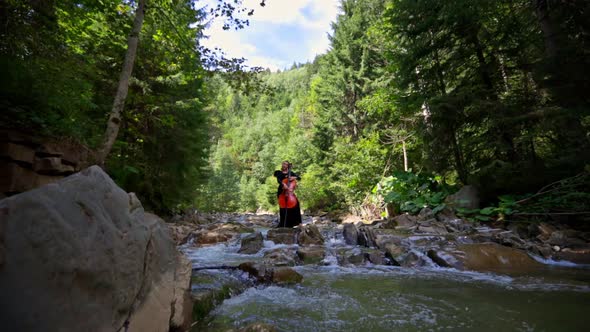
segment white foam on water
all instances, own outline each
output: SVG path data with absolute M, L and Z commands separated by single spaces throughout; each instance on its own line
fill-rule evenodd
M 330 253 L 328 253 L 322 261 L 322 264 L 328 266 L 338 266 L 338 261 L 336 256 Z
M 220 265 L 230 265 L 248 260 L 256 259 L 256 257 L 261 257 L 262 253 L 251 255 L 238 253 L 240 246 L 240 242 L 222 243 L 200 247 L 185 247 L 181 249 L 192 263 L 193 267 L 213 266 Z
M 539 256 L 534 255 L 530 255 L 533 259 L 542 264 L 556 266 L 569 267 L 586 268 L 590 268 L 590 264 L 578 264 L 573 262 L 562 260 L 558 260 L 558 261 L 551 259 L 546 259 Z

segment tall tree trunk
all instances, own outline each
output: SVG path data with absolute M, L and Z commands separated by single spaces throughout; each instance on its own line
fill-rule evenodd
M 550 19 L 549 15 L 549 11 L 548 0 L 535 0 L 535 10 L 540 27 L 543 33 L 545 48 L 545 54 L 548 59 L 554 59 L 556 55 L 557 51 L 557 38 L 556 34 L 555 29 Z
M 403 160 L 404 158 L 404 171 L 408 172 L 408 162 L 406 146 L 405 140 L 402 140 Z
M 123 68 L 119 80 L 118 88 L 107 124 L 102 146 L 97 153 L 97 163 L 103 166 L 107 157 L 110 152 L 119 132 L 121 120 L 121 114 L 123 110 L 129 87 L 129 82 L 132 72 L 139 42 L 139 36 L 142 28 L 145 12 L 145 6 L 146 0 L 139 0 L 132 29 L 128 39 L 128 46 L 124 61 Z
M 454 128 L 452 129 L 451 138 L 451 142 L 455 160 L 456 167 L 459 179 L 463 184 L 467 184 L 467 172 L 465 168 L 463 157 L 458 143 L 457 141 L 456 132 Z
M 481 43 L 477 34 L 477 30 L 472 33 L 470 37 L 475 49 L 479 65 L 479 72 L 483 82 L 488 90 L 493 91 L 494 87 L 493 81 L 489 69 L 489 67 L 486 61 Z M 497 98 L 495 92 L 491 94 L 496 100 Z

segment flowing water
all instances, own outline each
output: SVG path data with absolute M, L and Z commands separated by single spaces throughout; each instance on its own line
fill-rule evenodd
M 280 331 L 588 331 L 590 323 L 590 270 L 586 267 L 566 267 L 548 262 L 545 269 L 523 275 L 468 272 L 433 267 L 409 268 L 369 265 L 348 267 L 337 265 L 335 257 L 330 256 L 331 249 L 345 245 L 336 234 L 327 240 L 325 266 L 299 266 L 294 269 L 305 277 L 302 284 L 291 286 L 266 285 L 247 288 L 243 293 L 226 300 L 211 313 L 206 321 L 197 327 L 199 331 L 224 331 L 241 328 L 252 323 L 265 323 L 273 325 Z M 238 255 L 239 243 L 217 245 L 203 248 L 185 250 L 192 260 L 194 266 L 231 265 L 262 258 L 262 252 L 277 247 L 271 242 L 265 242 L 265 248 L 256 255 Z M 213 273 L 228 274 L 218 271 Z

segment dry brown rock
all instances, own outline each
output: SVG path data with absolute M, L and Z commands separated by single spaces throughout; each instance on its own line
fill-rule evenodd
M 35 154 L 35 150 L 28 146 L 13 143 L 9 142 L 2 142 L 0 145 L 0 156 L 15 161 L 26 164 L 31 165 L 33 164 Z

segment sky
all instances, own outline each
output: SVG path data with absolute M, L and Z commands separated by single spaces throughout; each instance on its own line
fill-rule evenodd
M 266 4 L 263 8 L 259 4 L 261 0 L 244 0 L 245 8 L 254 8 L 254 15 L 249 16 L 250 25 L 238 31 L 222 29 L 223 21 L 214 21 L 205 33 L 209 38 L 201 41 L 203 45 L 210 48 L 219 47 L 225 52 L 228 57 L 247 58 L 247 66 L 258 66 L 271 69 L 273 71 L 287 69 L 295 62 L 300 63 L 311 61 L 318 55 L 326 52 L 329 47 L 328 35 L 331 31 L 331 22 L 335 22 L 339 9 L 339 0 L 266 0 Z M 208 2 L 218 3 L 214 0 Z

